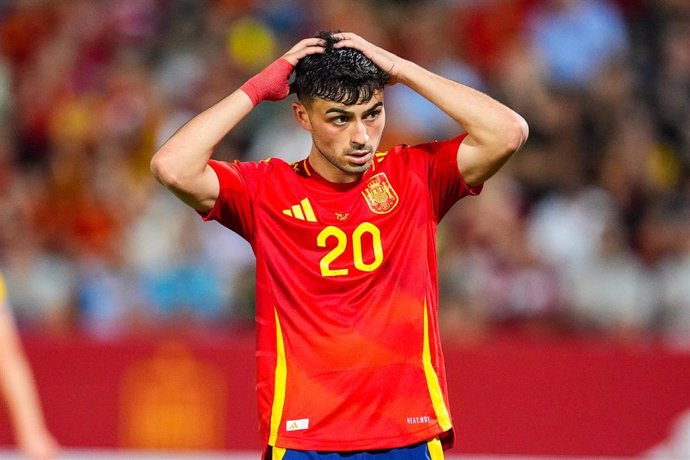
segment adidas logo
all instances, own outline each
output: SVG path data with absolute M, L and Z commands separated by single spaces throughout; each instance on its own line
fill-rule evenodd
M 300 220 L 305 220 L 309 222 L 317 222 L 317 220 L 312 207 L 308 199 L 309 198 L 305 198 L 298 204 L 292 205 L 291 207 L 282 211 L 282 213 L 288 216 L 293 217 Z
M 290 431 L 305 430 L 309 428 L 309 419 L 307 418 L 308 419 L 304 419 L 290 420 L 286 421 L 286 431 Z

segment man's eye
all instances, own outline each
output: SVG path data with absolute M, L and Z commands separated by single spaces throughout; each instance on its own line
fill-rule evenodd
M 349 119 L 345 116 L 340 116 L 332 119 L 331 120 L 334 124 L 338 125 L 342 125 L 346 123 L 348 120 Z
M 375 119 L 380 115 L 381 111 L 379 110 L 380 111 L 375 111 L 368 114 L 367 114 L 366 118 L 371 120 Z

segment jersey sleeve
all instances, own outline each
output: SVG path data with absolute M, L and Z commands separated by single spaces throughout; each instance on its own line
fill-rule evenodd
M 459 146 L 467 134 L 463 134 L 449 140 L 433 142 L 419 146 L 428 152 L 428 177 L 429 189 L 433 203 L 433 207 L 437 221 L 440 221 L 450 208 L 460 199 L 468 195 L 478 195 L 483 187 L 483 183 L 472 187 L 466 184 L 458 168 L 457 158 Z
M 214 220 L 234 231 L 247 240 L 251 242 L 254 234 L 254 223 L 252 207 L 252 189 L 255 182 L 259 167 L 257 163 L 236 161 L 231 163 L 217 160 L 209 160 L 208 164 L 215 172 L 218 178 L 220 187 L 218 197 L 212 209 L 206 213 L 199 213 L 204 221 Z

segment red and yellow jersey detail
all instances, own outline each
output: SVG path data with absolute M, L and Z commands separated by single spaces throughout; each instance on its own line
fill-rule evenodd
M 0 272 L 0 310 L 4 306 L 7 301 L 7 291 L 3 275 Z
M 220 194 L 215 206 L 204 218 L 216 220 L 248 239 L 257 257 L 256 293 L 257 349 L 257 391 L 261 433 L 265 443 L 279 448 L 331 451 L 377 449 L 408 445 L 438 437 L 442 439 L 453 436 L 437 322 L 438 300 L 436 257 L 436 228 L 443 215 L 463 196 L 479 193 L 481 187 L 469 188 L 457 170 L 457 153 L 462 136 L 451 140 L 414 146 L 399 146 L 375 156 L 374 166 L 355 184 L 331 184 L 317 174 L 305 160 L 290 165 L 278 159 L 255 163 L 209 161 L 220 180 Z
M 287 366 L 284 346 L 280 322 L 277 311 L 274 310 L 275 318 L 276 342 L 276 360 L 274 382 L 274 393 L 271 411 L 270 432 L 268 444 L 274 446 L 277 439 L 283 412 L 287 374 Z
M 431 358 L 429 331 L 428 309 L 425 303 L 423 316 L 424 332 L 424 339 L 422 359 L 429 393 L 430 394 L 435 414 L 439 424 L 445 431 L 452 429 L 452 424 L 447 405 L 444 399 L 443 391 L 439 381 L 439 378 L 433 365 Z

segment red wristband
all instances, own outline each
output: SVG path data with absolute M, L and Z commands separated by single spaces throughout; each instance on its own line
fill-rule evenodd
M 265 100 L 278 101 L 283 99 L 288 96 L 290 90 L 288 80 L 294 66 L 284 58 L 280 58 L 272 63 L 259 73 L 248 80 L 240 87 L 250 98 L 254 106 Z

